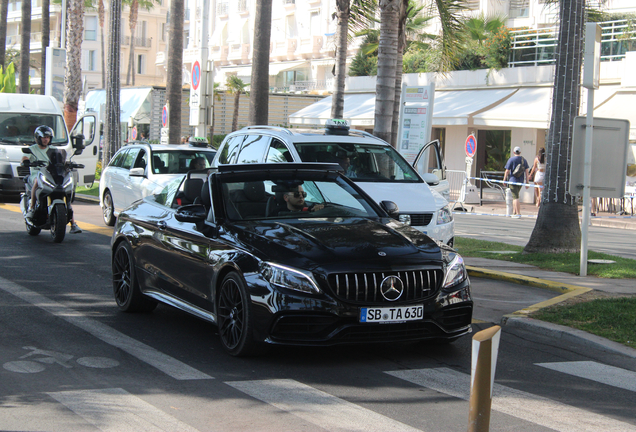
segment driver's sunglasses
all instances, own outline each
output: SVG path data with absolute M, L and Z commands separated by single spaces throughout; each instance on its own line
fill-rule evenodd
M 300 198 L 302 196 L 304 198 L 308 197 L 307 196 L 307 192 L 303 192 L 305 191 L 301 192 L 290 192 L 290 194 L 294 196 L 296 198 Z

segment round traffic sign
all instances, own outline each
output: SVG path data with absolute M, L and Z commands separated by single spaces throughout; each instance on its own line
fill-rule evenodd
M 471 134 L 467 137 L 465 145 L 466 155 L 472 158 L 475 155 L 477 146 L 476 140 L 475 136 Z
M 192 68 L 192 86 L 194 90 L 197 90 L 200 84 L 201 76 L 200 69 L 200 65 L 198 61 L 195 61 Z
M 137 138 L 137 129 L 135 125 L 132 129 L 131 136 L 132 140 L 136 140 Z
M 167 127 L 168 121 L 168 107 L 166 106 L 164 106 L 162 110 L 162 125 L 163 127 Z

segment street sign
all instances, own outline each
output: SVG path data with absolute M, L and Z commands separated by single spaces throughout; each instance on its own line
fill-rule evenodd
M 131 133 L 131 137 L 133 141 L 137 139 L 137 129 L 135 125 L 132 129 Z
M 201 72 L 200 65 L 198 61 L 195 61 L 192 68 L 192 86 L 194 90 L 198 90 L 200 84 L 201 78 Z
M 162 110 L 162 125 L 165 129 L 168 125 L 168 109 L 167 105 L 165 105 Z
M 472 134 L 467 137 L 465 145 L 465 148 L 467 156 L 471 158 L 475 156 L 477 145 L 476 140 L 474 134 L 473 136 Z

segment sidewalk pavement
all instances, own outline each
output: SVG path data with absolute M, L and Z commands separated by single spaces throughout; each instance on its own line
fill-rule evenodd
M 502 280 L 518 284 L 542 288 L 558 292 L 560 295 L 552 299 L 529 307 L 503 317 L 500 325 L 519 328 L 546 335 L 565 342 L 575 340 L 579 343 L 602 350 L 620 354 L 636 359 L 636 349 L 606 339 L 583 331 L 530 318 L 526 315 L 532 312 L 593 290 L 622 295 L 636 295 L 636 281 L 629 279 L 604 279 L 592 276 L 582 277 L 566 273 L 546 271 L 530 265 L 475 257 L 464 257 L 470 277 Z M 616 228 L 636 229 L 636 218 L 614 218 L 609 214 L 600 213 L 599 217 L 592 218 L 592 225 L 601 226 L 612 226 Z M 482 206 L 465 206 L 478 214 L 505 214 L 505 203 L 489 203 Z M 530 204 L 522 204 L 522 217 L 536 217 L 539 208 Z M 77 193 L 76 199 L 85 202 L 99 204 L 99 198 Z M 605 225 L 598 225 L 594 222 L 601 222 Z
M 591 216 L 590 220 L 592 226 L 636 230 L 636 215 L 621 215 L 608 212 L 600 211 L 595 216 Z M 472 213 L 480 215 L 491 215 L 506 216 L 506 206 L 505 202 L 497 201 L 484 201 L 482 205 L 476 204 L 464 204 L 464 208 L 468 210 L 468 213 Z M 536 218 L 539 210 L 534 204 L 521 203 L 521 212 L 522 218 Z M 460 204 L 451 203 L 451 207 L 456 212 L 461 210 Z M 579 215 L 581 216 L 582 207 L 579 205 Z M 631 206 L 626 209 L 631 212 Z

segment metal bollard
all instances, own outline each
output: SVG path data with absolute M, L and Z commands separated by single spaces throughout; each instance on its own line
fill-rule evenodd
M 494 378 L 501 330 L 501 326 L 494 326 L 479 332 L 473 336 L 472 351 L 471 380 L 469 423 L 468 432 L 488 432 L 489 428 L 493 389 Z
M 511 191 L 512 190 L 508 187 L 505 192 L 506 210 L 506 216 L 511 216 L 513 210 L 512 209 L 513 204 L 512 206 L 513 199 Z

